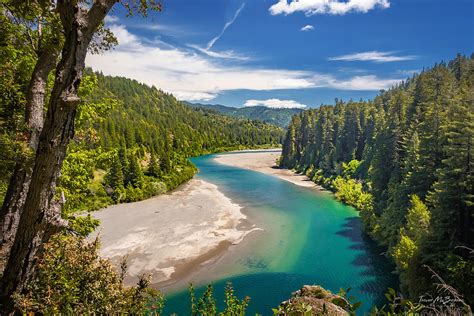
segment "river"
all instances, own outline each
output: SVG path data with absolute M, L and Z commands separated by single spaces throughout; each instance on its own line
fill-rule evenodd
M 237 295 L 242 298 L 248 295 L 251 299 L 248 311 L 250 315 L 258 313 L 271 316 L 271 308 L 276 306 L 305 284 L 318 284 L 336 293 L 340 288 L 351 288 L 350 294 L 363 303 L 357 314 L 364 314 L 375 304 L 383 304 L 383 299 L 386 289 L 397 284 L 396 277 L 390 272 L 394 269 L 381 254 L 382 250 L 362 234 L 358 211 L 337 201 L 331 193 L 298 186 L 273 176 L 257 172 L 224 165 L 213 161 L 213 154 L 191 159 L 200 171 L 195 177 L 217 185 L 222 192 L 236 203 L 241 205 L 250 222 L 254 223 L 264 230 L 253 233 L 208 271 L 195 280 L 198 294 L 202 292 L 207 283 L 213 284 L 218 303 L 222 305 L 224 288 L 227 282 L 232 282 Z M 178 315 L 188 315 L 190 311 L 188 293 L 184 286 L 166 295 L 165 315 L 175 311 Z

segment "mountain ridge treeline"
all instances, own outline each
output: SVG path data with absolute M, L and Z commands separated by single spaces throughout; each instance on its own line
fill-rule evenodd
M 221 105 L 219 104 L 207 104 L 184 102 L 192 107 L 205 109 L 217 112 L 231 117 L 252 119 L 250 120 L 256 120 L 286 128 L 289 124 L 293 115 L 301 113 L 304 109 L 296 108 L 272 108 L 264 106 L 248 106 L 239 108 Z
M 459 55 L 448 63 L 442 62 L 403 82 L 387 91 L 382 91 L 373 101 L 345 103 L 336 99 L 335 106 L 324 106 L 306 111 L 293 117 L 284 141 L 280 165 L 305 173 L 314 181 L 334 191 L 337 198 L 359 209 L 366 232 L 381 245 L 385 246 L 397 265 L 397 271 L 400 275 L 402 289 L 413 298 L 434 290 L 432 269 L 464 295 L 469 303 L 474 303 L 474 265 L 473 261 L 474 229 L 474 143 L 474 56 L 468 57 Z

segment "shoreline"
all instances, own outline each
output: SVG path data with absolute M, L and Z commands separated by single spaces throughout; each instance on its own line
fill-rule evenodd
M 326 190 L 309 179 L 306 175 L 298 174 L 288 169 L 284 169 L 277 166 L 276 162 L 279 158 L 281 154 L 281 149 L 277 148 L 275 149 L 257 150 L 253 150 L 242 152 L 243 153 L 236 152 L 217 154 L 214 160 L 218 163 L 226 165 L 245 169 L 263 173 L 269 175 L 275 176 L 281 179 L 302 187 L 311 188 L 320 191 L 324 191 Z
M 198 179 L 191 179 L 190 181 L 171 192 L 143 201 L 114 205 L 93 213 L 94 217 L 100 220 L 101 224 L 97 230 L 90 238 L 99 235 L 101 240 L 100 255 L 111 260 L 114 265 L 119 266 L 123 257 L 127 256 L 128 269 L 124 282 L 128 285 L 135 284 L 141 274 L 151 274 L 153 286 L 163 288 L 171 287 L 180 280 L 204 267 L 211 264 L 228 251 L 231 246 L 239 244 L 247 235 L 260 229 L 248 221 L 246 215 L 242 213 L 242 207 L 228 199 L 214 184 Z

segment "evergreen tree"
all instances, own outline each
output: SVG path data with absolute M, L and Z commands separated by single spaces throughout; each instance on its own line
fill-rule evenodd
M 159 166 L 156 159 L 154 150 L 152 150 L 151 153 L 150 160 L 147 173 L 148 175 L 153 177 L 157 177 L 160 175 L 160 171 Z
M 125 145 L 125 141 L 121 141 L 121 145 L 118 152 L 118 156 L 122 167 L 122 171 L 124 178 L 124 186 L 128 185 L 130 181 L 129 167 L 129 163 L 126 146 Z
M 135 154 L 131 154 L 129 157 L 129 172 L 128 172 L 130 179 L 130 184 L 135 188 L 141 188 L 143 184 L 143 171 Z
M 124 178 L 122 170 L 122 166 L 119 158 L 115 157 L 112 162 L 112 165 L 110 171 L 108 175 L 108 181 L 107 181 L 111 188 L 115 190 L 119 189 L 123 189 L 124 185 Z
M 168 173 L 171 169 L 171 163 L 170 158 L 168 153 L 166 152 L 165 154 L 164 152 L 160 159 L 160 170 L 165 173 Z

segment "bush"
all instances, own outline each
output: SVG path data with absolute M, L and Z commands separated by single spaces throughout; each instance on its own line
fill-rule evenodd
M 332 184 L 336 192 L 335 195 L 337 199 L 342 201 L 354 207 L 360 211 L 369 211 L 373 208 L 372 203 L 372 195 L 364 191 L 363 188 L 362 183 L 350 178 L 349 179 L 345 179 L 339 176 L 333 181 Z
M 217 311 L 216 300 L 213 294 L 213 289 L 211 285 L 208 285 L 206 290 L 198 301 L 196 298 L 194 288 L 192 284 L 189 285 L 189 291 L 191 303 L 191 315 L 195 316 L 200 315 L 208 315 L 231 316 L 241 316 L 245 315 L 250 299 L 248 296 L 241 300 L 235 296 L 234 290 L 232 285 L 229 281 L 226 286 L 224 304 L 225 302 L 225 309 L 221 312 Z
M 43 255 L 37 263 L 37 273 L 27 287 L 27 294 L 14 294 L 14 300 L 17 308 L 24 313 L 57 314 L 116 314 L 125 313 L 138 314 L 147 312 L 157 314 L 161 313 L 164 302 L 162 295 L 156 290 L 149 288 L 149 278 L 142 277 L 136 287 L 126 288 L 123 284 L 123 278 L 125 274 L 126 264 L 122 265 L 123 269 L 119 275 L 108 260 L 100 258 L 98 254 L 99 243 L 97 239 L 93 242 L 88 242 L 83 238 L 58 234 L 52 238 L 50 242 L 45 245 Z

